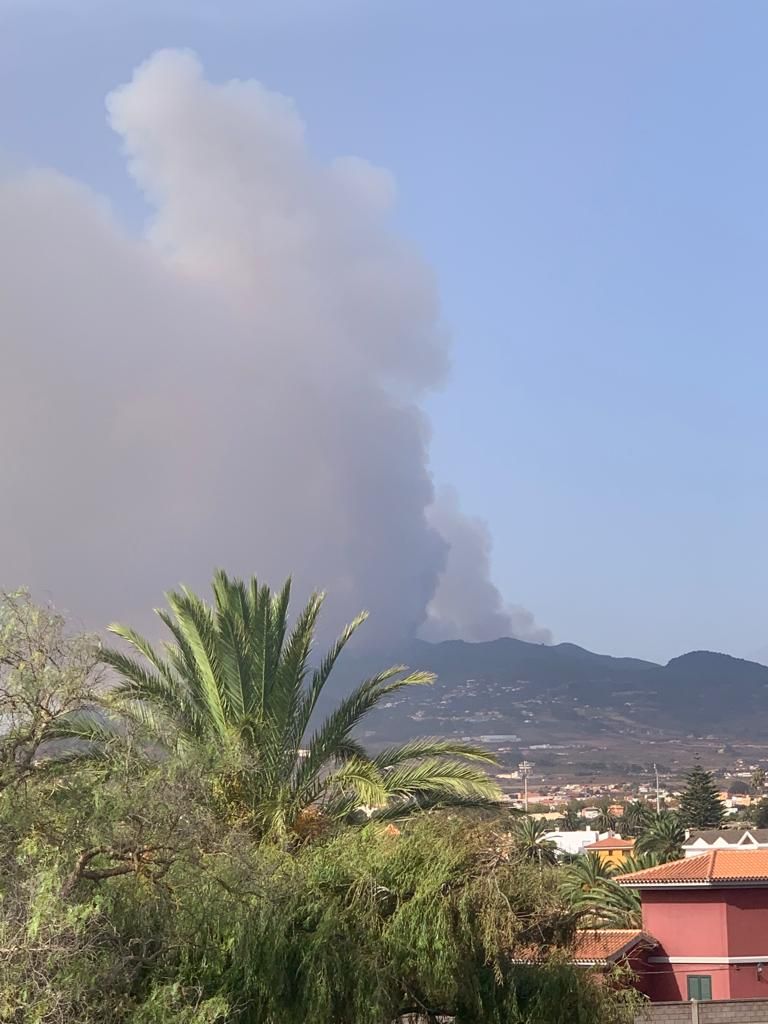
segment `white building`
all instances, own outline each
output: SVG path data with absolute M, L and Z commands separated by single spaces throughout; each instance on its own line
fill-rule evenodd
M 554 843 L 558 852 L 562 854 L 575 855 L 583 853 L 586 846 L 599 840 L 601 834 L 597 831 L 589 829 L 575 831 L 552 831 L 545 834 L 544 838 Z

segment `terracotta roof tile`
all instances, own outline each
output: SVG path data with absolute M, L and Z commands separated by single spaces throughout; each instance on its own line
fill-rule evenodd
M 580 965 L 594 965 L 614 963 L 639 947 L 652 948 L 657 945 L 656 940 L 641 930 L 625 929 L 583 929 L 576 931 L 573 943 L 569 949 L 562 949 L 555 947 L 543 951 L 541 947 L 531 947 L 520 951 L 515 961 L 519 963 L 538 963 L 547 962 L 548 955 L 567 953 L 569 962 Z
M 604 838 L 585 846 L 584 849 L 589 850 L 633 849 L 634 845 L 634 839 L 627 839 L 616 836 Z
M 576 934 L 573 950 L 573 961 L 577 963 L 612 963 L 633 950 L 640 944 L 650 949 L 658 943 L 641 930 L 615 929 L 601 929 L 599 930 L 579 930 Z
M 711 885 L 751 882 L 768 885 L 768 849 L 712 849 L 704 854 L 671 862 L 633 873 L 616 876 L 616 882 L 625 885 L 661 885 L 692 884 Z

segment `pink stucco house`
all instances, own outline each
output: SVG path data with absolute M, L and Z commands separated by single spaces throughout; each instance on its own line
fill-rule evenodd
M 708 852 L 641 871 L 616 877 L 619 884 L 638 889 L 642 904 L 642 931 L 657 943 L 649 953 L 640 978 L 640 985 L 653 1001 L 758 998 L 768 998 L 768 849 L 713 849 Z

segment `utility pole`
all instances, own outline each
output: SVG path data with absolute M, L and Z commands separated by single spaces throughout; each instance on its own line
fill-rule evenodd
M 654 762 L 653 769 L 655 774 L 656 790 L 656 813 L 660 814 L 661 809 L 660 802 L 660 796 L 659 775 L 657 766 Z
M 528 779 L 532 771 L 534 764 L 524 759 L 518 766 L 519 772 L 524 782 L 524 810 L 526 814 L 528 811 Z

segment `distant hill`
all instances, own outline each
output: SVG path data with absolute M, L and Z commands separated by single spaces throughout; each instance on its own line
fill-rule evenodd
M 369 736 L 389 739 L 419 733 L 532 737 L 541 742 L 607 733 L 643 736 L 701 735 L 768 738 L 768 666 L 711 651 L 688 652 L 664 665 L 638 659 L 609 657 L 566 643 L 550 646 L 506 638 L 484 643 L 411 641 L 390 651 L 345 663 L 341 682 L 349 682 L 389 663 L 401 663 L 438 673 L 437 686 L 417 689 L 393 700 L 371 720 Z

